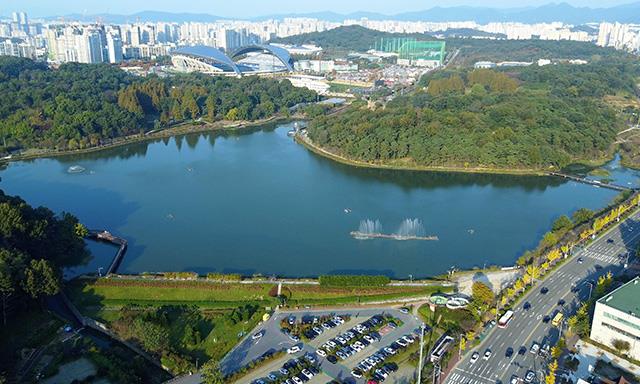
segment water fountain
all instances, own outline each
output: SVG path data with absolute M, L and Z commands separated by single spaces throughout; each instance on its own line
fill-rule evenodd
M 359 240 L 376 239 L 409 240 L 438 240 L 438 236 L 427 236 L 425 229 L 421 221 L 417 218 L 411 219 L 404 219 L 395 233 L 387 234 L 383 233 L 381 223 L 377 220 L 366 219 L 360 221 L 359 229 L 350 233 L 352 237 Z

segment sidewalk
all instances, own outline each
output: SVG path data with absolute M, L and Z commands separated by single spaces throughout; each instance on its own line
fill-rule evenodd
M 640 376 L 640 366 L 634 364 L 626 360 L 622 359 L 607 351 L 601 349 L 593 345 L 582 340 L 579 340 L 576 344 L 576 348 L 578 352 L 575 357 L 580 361 L 575 377 L 585 379 L 590 375 L 589 368 L 591 366 L 595 366 L 596 360 L 602 360 L 630 372 L 636 376 Z

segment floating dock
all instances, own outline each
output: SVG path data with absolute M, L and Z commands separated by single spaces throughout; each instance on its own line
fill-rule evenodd
M 375 239 L 387 239 L 403 241 L 413 240 L 432 241 L 437 241 L 440 239 L 436 236 L 426 236 L 404 235 L 393 234 L 373 233 L 366 233 L 357 231 L 353 231 L 349 234 L 356 239 L 360 240 Z

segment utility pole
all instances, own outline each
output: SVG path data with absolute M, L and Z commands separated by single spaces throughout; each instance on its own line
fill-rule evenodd
M 423 353 L 424 341 L 425 325 L 424 322 L 421 326 L 420 345 L 419 357 L 418 368 L 417 383 L 420 384 L 421 382 L 421 376 L 423 365 Z

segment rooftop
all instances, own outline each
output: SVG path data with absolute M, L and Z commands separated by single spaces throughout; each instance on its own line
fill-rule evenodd
M 604 304 L 608 306 L 631 315 L 640 319 L 640 300 L 637 299 L 640 297 L 640 277 L 637 277 L 598 300 L 599 303 Z

